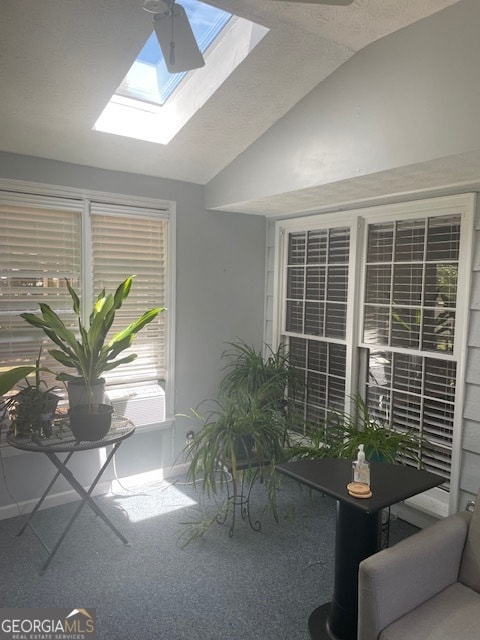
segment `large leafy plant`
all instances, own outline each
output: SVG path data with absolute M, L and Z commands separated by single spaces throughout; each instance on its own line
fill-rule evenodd
M 80 310 L 80 299 L 68 280 L 66 284 L 72 300 L 72 308 L 77 320 L 78 334 L 68 328 L 55 311 L 47 303 L 40 303 L 41 316 L 30 313 L 24 313 L 20 316 L 33 326 L 42 329 L 48 338 L 59 348 L 50 350 L 49 354 L 67 369 L 73 369 L 77 375 L 64 371 L 58 375 L 58 379 L 66 381 L 81 378 L 85 381 L 86 389 L 91 389 L 104 373 L 124 364 L 132 362 L 138 355 L 132 353 L 121 358 L 117 357 L 132 345 L 137 333 L 153 320 L 164 308 L 158 307 L 147 310 L 136 320 L 107 340 L 108 335 L 118 311 L 129 294 L 134 276 L 128 276 L 117 288 L 114 294 L 101 291 L 94 304 L 87 323 L 83 323 Z

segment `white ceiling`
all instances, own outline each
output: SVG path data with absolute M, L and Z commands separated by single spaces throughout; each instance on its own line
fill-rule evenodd
M 314 87 L 356 52 L 373 41 L 453 4 L 459 0 L 357 0 L 347 8 L 274 0 L 208 0 L 214 5 L 267 26 L 270 32 L 248 58 L 169 144 L 165 146 L 92 131 L 92 126 L 151 32 L 151 18 L 141 7 L 141 0 L 0 0 L 0 150 L 85 165 L 205 184 L 234 159 Z

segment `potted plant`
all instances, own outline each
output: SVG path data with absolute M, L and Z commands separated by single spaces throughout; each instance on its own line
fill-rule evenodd
M 266 407 L 256 398 L 246 396 L 207 401 L 208 408 L 201 414 L 202 406 L 191 412 L 200 428 L 186 448 L 188 456 L 187 480 L 195 485 L 199 482 L 206 495 L 216 494 L 227 482 L 227 495 L 218 506 L 213 516 L 209 515 L 197 522 L 187 522 L 186 544 L 205 533 L 214 522 L 225 523 L 229 513 L 233 514 L 229 537 L 233 534 L 237 506 L 243 519 L 248 518 L 251 528 L 258 531 L 261 525 L 258 521 L 252 522 L 250 515 L 250 491 L 256 479 L 260 478 L 265 484 L 268 491 L 268 504 L 277 522 L 275 464 L 283 459 L 286 429 L 284 416 L 270 406 Z
M 53 386 L 49 387 L 46 381 L 42 379 L 40 372 L 49 370 L 40 366 L 41 349 L 34 367 L 29 365 L 14 368 L 0 375 L 0 395 L 4 395 L 13 389 L 24 378 L 25 384 L 16 393 L 4 399 L 2 405 L 3 409 L 8 411 L 11 422 L 11 426 L 17 436 L 25 436 L 50 437 L 52 432 L 52 422 L 60 397 L 54 393 L 57 387 Z M 29 380 L 28 375 L 35 373 L 33 385 Z
M 78 426 L 91 424 L 93 415 L 97 416 L 104 426 L 90 428 L 87 434 L 74 433 L 78 439 L 100 439 L 108 430 L 110 426 L 112 407 L 103 403 L 103 395 L 95 396 L 95 388 L 104 385 L 103 374 L 121 365 L 132 362 L 137 356 L 133 353 L 123 357 L 118 357 L 121 353 L 132 345 L 137 333 L 153 320 L 165 308 L 159 307 L 147 310 L 136 320 L 109 338 L 109 333 L 117 312 L 129 294 L 134 276 L 129 276 L 119 284 L 115 292 L 107 294 L 104 288 L 94 302 L 87 324 L 82 321 L 80 309 L 80 299 L 68 280 L 66 284 L 72 300 L 72 308 L 76 318 L 78 333 L 72 331 L 48 304 L 40 303 L 41 316 L 30 313 L 24 313 L 20 316 L 33 326 L 42 329 L 46 336 L 59 348 L 50 350 L 49 354 L 67 369 L 71 369 L 76 373 L 62 372 L 56 378 L 67 382 L 69 390 L 70 412 L 70 426 L 75 430 L 78 418 Z M 80 386 L 85 390 L 77 405 L 72 400 L 72 389 Z M 100 436 L 101 429 L 107 430 Z
M 298 382 L 295 371 L 289 364 L 288 354 L 280 347 L 277 351 L 267 348 L 266 356 L 240 340 L 229 344 L 222 356 L 226 361 L 224 378 L 220 381 L 218 398 L 201 403 L 191 414 L 198 426 L 194 436 L 185 449 L 188 461 L 187 478 L 195 483 L 199 482 L 206 493 L 216 493 L 227 477 L 222 470 L 227 469 L 232 482 L 232 493 L 228 496 L 234 510 L 237 503 L 245 506 L 239 485 L 240 475 L 246 473 L 253 479 L 257 477 L 266 480 L 268 491 L 268 504 L 277 518 L 275 499 L 276 476 L 274 472 L 275 464 L 283 459 L 287 448 L 289 427 L 297 423 L 291 390 Z M 220 510 L 224 522 L 229 505 L 225 504 Z
M 287 408 L 288 398 L 293 398 L 299 386 L 299 380 L 297 370 L 290 366 L 289 355 L 282 344 L 274 351 L 269 345 L 265 345 L 266 356 L 260 351 L 242 341 L 232 342 L 227 343 L 228 347 L 221 356 L 227 361 L 224 367 L 225 374 L 219 385 L 220 394 L 230 398 L 248 395 L 253 397 L 262 395 L 262 404 L 271 405 L 278 409 L 283 410 Z
M 328 413 L 325 422 L 318 424 L 307 424 L 304 434 L 290 439 L 291 445 L 286 454 L 289 460 L 295 460 L 339 457 L 353 460 L 357 458 L 359 445 L 363 444 L 367 461 L 402 462 L 409 459 L 420 463 L 419 449 L 429 444 L 427 439 L 412 430 L 396 428 L 390 424 L 381 422 L 371 416 L 366 403 L 361 396 L 357 395 L 353 400 L 353 409 L 351 413 L 346 411 L 332 410 Z
M 215 489 L 218 465 L 228 462 L 235 483 L 237 476 L 237 458 L 248 458 L 253 450 L 255 457 L 255 464 L 263 469 L 264 465 L 279 457 L 285 446 L 288 422 L 292 412 L 288 398 L 289 385 L 293 386 L 295 382 L 295 371 L 289 366 L 288 355 L 281 346 L 274 352 L 269 346 L 266 356 L 242 341 L 228 343 L 222 356 L 226 361 L 224 368 L 225 373 L 219 385 L 219 399 L 201 403 L 209 407 L 203 416 L 200 408 L 191 412 L 201 426 L 192 442 L 187 445 L 190 458 L 189 476 L 195 480 L 201 468 L 203 473 L 203 485 L 205 489 Z
M 330 429 L 337 433 L 336 444 L 332 445 L 330 452 L 330 457 L 338 457 L 356 459 L 359 445 L 363 444 L 367 461 L 383 461 L 393 463 L 406 458 L 420 463 L 420 449 L 428 443 L 424 437 L 412 430 L 395 428 L 392 424 L 383 423 L 373 418 L 370 414 L 366 403 L 361 396 L 357 395 L 354 399 L 353 413 L 339 412 L 332 412 L 330 416 L 331 424 Z
M 208 410 L 200 414 L 201 407 L 191 412 L 200 427 L 193 439 L 188 445 L 189 465 L 187 472 L 187 478 L 195 483 L 201 477 L 203 490 L 216 493 L 217 486 L 222 486 L 224 475 L 218 471 L 223 467 L 228 468 L 231 474 L 235 493 L 239 472 L 239 465 L 253 463 L 263 474 L 270 463 L 281 458 L 285 436 L 285 422 L 281 415 L 270 407 L 266 408 L 259 403 L 257 398 L 246 396 L 242 398 L 215 400 L 208 402 Z

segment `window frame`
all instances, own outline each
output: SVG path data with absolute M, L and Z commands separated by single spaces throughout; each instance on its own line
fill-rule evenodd
M 88 302 L 93 296 L 93 278 L 90 277 L 92 248 L 86 241 L 89 237 L 89 220 L 91 203 L 94 203 L 114 212 L 116 207 L 121 208 L 131 207 L 133 217 L 149 211 L 154 219 L 160 213 L 168 222 L 166 238 L 167 251 L 165 289 L 165 300 L 160 304 L 168 309 L 165 322 L 166 341 L 165 378 L 165 421 L 137 427 L 141 430 L 160 429 L 168 428 L 174 423 L 174 411 L 175 315 L 175 287 L 176 277 L 175 270 L 176 260 L 175 253 L 176 241 L 176 203 L 171 201 L 142 197 L 137 197 L 109 192 L 72 188 L 55 185 L 6 179 L 0 179 L 0 193 L 5 193 L 20 206 L 35 206 L 35 200 L 51 198 L 53 205 L 63 202 L 75 201 L 75 209 L 81 216 L 81 240 L 83 249 L 81 251 L 81 277 L 83 282 L 82 301 L 85 310 L 89 308 Z M 32 360 L 36 356 L 32 353 Z
M 473 193 L 395 203 L 331 213 L 315 214 L 290 219 L 285 218 L 275 221 L 273 273 L 273 299 L 271 318 L 266 317 L 266 327 L 271 320 L 271 341 L 277 347 L 285 333 L 286 259 L 289 233 L 327 227 L 344 227 L 350 225 L 351 237 L 346 338 L 347 350 L 347 374 L 345 382 L 346 410 L 350 409 L 348 399 L 353 389 L 365 389 L 365 347 L 372 346 L 363 344 L 363 311 L 365 291 L 365 272 L 368 225 L 388 221 L 457 214 L 461 215 L 459 270 L 456 307 L 459 312 L 456 322 L 455 344 L 452 357 L 457 363 L 457 381 L 456 406 L 453 434 L 451 466 L 450 492 L 436 489 L 409 499 L 408 504 L 435 515 L 446 515 L 457 510 L 459 498 L 459 487 L 462 450 L 463 410 L 465 399 L 465 378 L 467 362 L 467 331 L 471 311 L 470 300 L 474 221 L 476 197 Z M 435 353 L 427 353 L 431 358 Z

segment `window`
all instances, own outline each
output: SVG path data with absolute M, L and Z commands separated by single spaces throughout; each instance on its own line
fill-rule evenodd
M 457 288 L 459 267 L 461 216 L 457 214 L 368 225 L 365 282 L 363 344 L 369 351 L 368 380 L 368 403 L 373 415 L 383 420 L 424 435 L 430 443 L 419 455 L 426 469 L 444 476 L 449 484 L 454 428 L 457 368 L 457 359 L 453 357 L 455 341 L 455 321 L 457 313 Z
M 153 32 L 140 52 L 129 71 L 117 90 L 116 95 L 161 105 L 163 105 L 187 74 L 187 72 L 175 73 L 169 73 L 155 32 Z M 228 13 L 217 8 L 195 0 L 183 0 L 182 4 L 187 14 L 196 41 L 201 53 L 205 54 L 209 46 L 213 43 L 232 16 Z
M 259 43 L 268 32 L 267 28 L 243 18 L 237 17 L 195 0 L 188 0 L 185 4 L 198 44 L 205 53 L 205 66 L 185 73 L 167 74 L 164 61 L 155 35 L 151 36 L 130 69 L 119 87 L 112 96 L 95 123 L 94 130 L 119 135 L 131 137 L 160 144 L 168 144 L 181 129 L 209 99 Z
M 348 227 L 312 229 L 288 234 L 286 275 L 285 326 L 284 336 L 289 338 L 289 350 L 295 366 L 302 372 L 307 390 L 306 397 L 299 400 L 305 419 L 311 421 L 325 420 L 327 410 L 344 405 L 346 368 L 346 319 L 349 270 L 350 232 Z
M 113 330 L 122 328 L 138 318 L 147 309 L 158 305 L 166 307 L 167 277 L 167 246 L 168 220 L 162 216 L 154 218 L 132 208 L 107 205 L 101 203 L 91 202 L 91 221 L 93 280 L 94 291 L 98 292 L 105 287 L 107 291 L 113 291 L 126 275 L 136 274 L 130 294 L 122 307 L 117 313 Z M 153 382 L 160 380 L 164 383 L 167 373 L 167 356 L 166 311 L 137 334 L 133 350 L 138 356 L 127 368 L 119 367 L 106 375 L 108 383 Z
M 103 288 L 112 292 L 126 276 L 136 275 L 129 297 L 117 314 L 112 333 L 141 315 L 147 308 L 164 305 L 167 309 L 139 333 L 131 350 L 138 355 L 133 362 L 115 369 L 106 375 L 108 390 L 117 398 L 122 389 L 158 388 L 163 397 L 167 394 L 167 410 L 144 418 L 144 424 L 156 424 L 170 417 L 168 394 L 172 309 L 169 302 L 171 274 L 169 251 L 173 211 L 171 205 L 154 201 L 139 202 L 123 198 L 118 202 L 101 194 L 91 194 L 86 197 L 65 197 L 6 191 L 0 191 L 0 218 L 2 231 L 0 242 L 0 371 L 14 366 L 33 363 L 42 343 L 44 364 L 57 372 L 62 366 L 47 355 L 47 349 L 53 347 L 42 332 L 31 327 L 18 315 L 26 310 L 37 314 L 39 302 L 46 302 L 76 330 L 75 320 L 71 310 L 71 300 L 65 285 L 65 277 L 79 293 L 87 311 L 91 302 Z
M 430 443 L 419 452 L 422 466 L 446 478 L 442 490 L 448 506 L 450 490 L 458 491 L 458 469 L 460 456 L 465 344 L 468 315 L 468 297 L 473 219 L 473 196 L 467 195 L 401 204 L 372 209 L 277 222 L 275 274 L 277 318 L 273 317 L 274 340 L 286 342 L 293 364 L 299 369 L 306 382 L 306 393 L 296 400 L 306 420 L 323 423 L 332 408 L 350 409 L 350 398 L 357 392 L 364 396 L 372 415 L 400 430 L 411 429 L 425 436 Z M 415 460 L 403 460 L 406 464 L 417 465 Z

